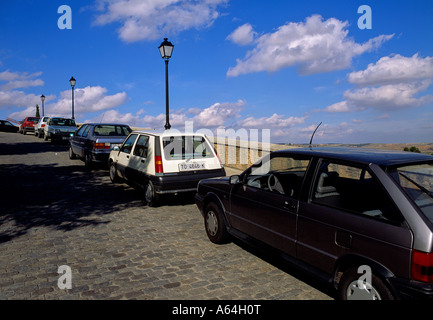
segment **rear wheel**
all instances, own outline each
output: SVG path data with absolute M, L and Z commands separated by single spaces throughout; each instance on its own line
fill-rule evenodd
M 85 153 L 84 159 L 85 167 L 89 169 L 92 168 L 93 164 L 93 162 L 92 157 L 90 153 Z
M 145 188 L 145 199 L 149 207 L 155 207 L 159 205 L 160 196 L 155 192 L 155 189 L 152 182 L 150 181 L 149 180 Z
M 204 219 L 205 229 L 208 237 L 210 241 L 214 243 L 219 244 L 227 243 L 229 240 L 229 235 L 226 229 L 226 224 L 221 212 L 218 206 L 214 203 L 211 203 L 206 206 L 204 214 Z
M 358 273 L 356 268 L 351 268 L 344 272 L 341 278 L 339 288 L 338 286 L 339 296 L 340 300 L 394 300 L 394 297 L 392 293 L 383 281 L 382 279 L 381 279 L 373 273 L 371 275 L 371 283 L 367 283 L 360 281 L 362 274 Z

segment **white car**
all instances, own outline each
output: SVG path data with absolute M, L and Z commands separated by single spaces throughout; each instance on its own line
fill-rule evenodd
M 45 117 L 41 117 L 37 124 L 35 126 L 35 136 L 41 138 L 44 136 L 44 128 L 47 124 L 50 118 L 43 116 Z
M 149 206 L 154 206 L 159 204 L 161 196 L 165 194 L 174 194 L 188 192 L 196 192 L 198 183 L 202 179 L 226 176 L 225 170 L 219 159 L 215 149 L 205 135 L 200 133 L 182 133 L 175 130 L 167 130 L 162 132 L 154 131 L 134 131 L 127 137 L 121 146 L 113 149 L 110 154 L 109 161 L 109 168 L 110 178 L 113 182 L 124 181 L 131 185 L 140 187 L 144 189 L 144 198 Z
M 47 124 L 44 128 L 44 140 L 46 141 L 51 138 L 51 141 L 60 140 L 68 141 L 70 137 L 74 136 L 77 129 L 76 123 L 73 119 L 57 117 L 53 117 L 49 119 Z

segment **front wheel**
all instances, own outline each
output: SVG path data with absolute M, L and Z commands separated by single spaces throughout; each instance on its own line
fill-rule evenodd
M 209 203 L 211 204 L 207 205 L 204 214 L 204 219 L 205 229 L 208 237 L 210 241 L 216 244 L 222 244 L 227 243 L 229 239 L 229 235 L 226 228 L 226 224 L 224 219 L 218 206 L 214 203 Z
M 76 159 L 76 156 L 74 152 L 73 151 L 71 146 L 69 146 L 69 157 L 71 160 Z
M 109 167 L 109 173 L 110 179 L 113 183 L 117 183 L 120 182 L 120 179 L 117 173 L 117 171 L 116 164 L 114 162 L 110 162 Z
M 339 288 L 338 286 L 339 296 L 340 300 L 394 300 L 394 296 L 385 283 L 377 276 L 373 273 L 370 274 L 371 283 L 366 282 L 362 280 L 363 273 L 358 273 L 356 268 L 352 268 L 344 272 L 341 278 Z

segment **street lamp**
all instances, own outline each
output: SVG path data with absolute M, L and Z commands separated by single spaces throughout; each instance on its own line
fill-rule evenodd
M 159 49 L 161 56 L 165 61 L 165 65 L 166 87 L 166 120 L 165 129 L 167 130 L 171 128 L 171 126 L 169 122 L 169 104 L 168 73 L 168 62 L 172 55 L 172 53 L 174 46 L 171 42 L 168 41 L 168 38 L 164 38 L 164 40 L 159 47 Z
M 75 119 L 74 114 L 74 89 L 76 82 L 76 81 L 72 76 L 71 79 L 69 81 L 72 88 L 72 119 Z
M 40 98 L 41 98 L 42 104 L 42 117 L 44 117 L 44 106 L 45 96 L 42 94 Z

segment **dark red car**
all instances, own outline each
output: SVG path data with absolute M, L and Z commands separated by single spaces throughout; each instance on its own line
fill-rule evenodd
M 33 132 L 33 134 L 35 130 L 35 126 L 38 122 L 40 118 L 38 117 L 26 117 L 21 123 L 20 127 L 19 128 L 19 133 L 24 134 L 25 134 L 28 132 Z

